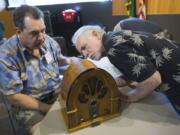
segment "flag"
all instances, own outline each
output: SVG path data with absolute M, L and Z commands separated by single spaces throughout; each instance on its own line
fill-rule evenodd
M 146 3 L 145 5 L 146 0 L 138 0 L 138 5 L 137 16 L 141 19 L 146 19 Z
M 128 16 L 131 17 L 136 17 L 136 0 L 125 0 L 125 4 L 127 11 Z

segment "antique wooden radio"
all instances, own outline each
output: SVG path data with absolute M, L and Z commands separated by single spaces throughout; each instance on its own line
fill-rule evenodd
M 107 120 L 119 115 L 119 109 L 120 105 L 119 94 L 115 80 L 114 80 L 110 74 L 103 70 L 98 68 L 91 62 L 87 60 L 80 60 L 82 61 L 77 61 L 75 62 L 65 71 L 63 80 L 61 86 L 61 94 L 60 102 L 64 119 L 67 126 L 69 132 L 72 132 L 90 125 L 93 126 L 97 125 L 103 121 Z

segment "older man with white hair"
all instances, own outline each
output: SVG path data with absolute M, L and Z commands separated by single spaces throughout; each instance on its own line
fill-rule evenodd
M 97 60 L 104 56 L 107 56 L 111 63 L 115 66 L 122 72 L 123 76 L 117 81 L 119 86 L 119 90 L 124 97 L 121 99 L 128 102 L 134 102 L 138 101 L 147 96 L 155 90 L 162 91 L 168 98 L 174 107 L 176 111 L 180 114 L 180 72 L 179 74 L 180 66 L 180 44 L 170 40 L 162 38 L 162 37 L 148 33 L 142 32 L 123 31 L 114 32 L 110 32 L 106 33 L 103 29 L 98 26 L 94 26 L 86 25 L 88 26 L 83 26 L 76 31 L 72 39 L 72 40 L 75 45 L 77 50 L 87 58 L 95 59 Z M 132 87 L 132 90 L 128 91 L 127 86 Z

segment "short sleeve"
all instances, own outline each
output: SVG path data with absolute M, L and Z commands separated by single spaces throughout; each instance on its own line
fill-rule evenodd
M 17 71 L 13 63 L 14 62 L 12 62 L 6 58 L 1 58 L 0 61 L 0 91 L 5 95 L 9 95 L 21 92 L 23 90 L 23 86 L 22 81 L 20 78 L 19 73 L 20 75 L 19 71 Z
M 133 44 L 131 41 L 128 41 L 115 45 L 111 48 L 109 50 L 107 54 L 108 57 L 111 63 L 115 65 L 123 74 L 128 80 L 133 81 L 141 82 L 145 80 L 151 76 L 156 70 L 153 64 L 145 53 L 145 49 L 142 47 L 133 46 Z

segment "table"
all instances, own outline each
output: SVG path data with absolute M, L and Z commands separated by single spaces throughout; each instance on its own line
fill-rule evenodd
M 60 110 L 61 108 L 58 101 L 55 102 L 50 110 L 35 131 L 33 135 L 69 135 L 67 134 L 76 135 L 180 135 L 180 118 L 175 112 L 167 99 L 163 94 L 155 92 L 154 91 L 151 95 L 141 101 L 136 103 L 132 103 L 125 108 L 123 110 L 120 116 L 102 123 L 98 126 L 94 127 L 88 127 L 77 131 L 72 133 L 68 133 L 66 129 L 62 115 Z

